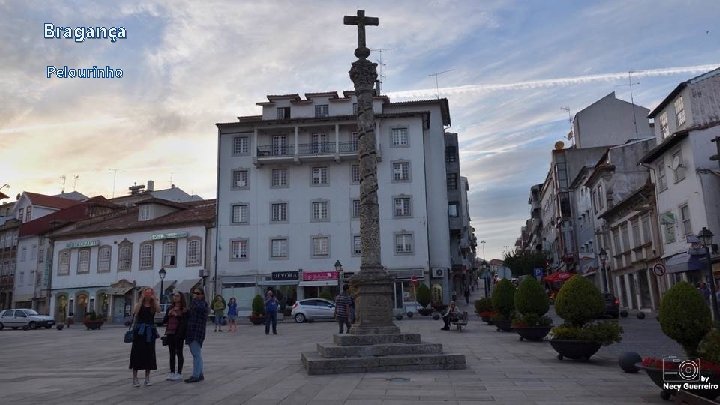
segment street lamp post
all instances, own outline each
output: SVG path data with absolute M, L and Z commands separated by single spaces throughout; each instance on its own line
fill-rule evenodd
M 718 310 L 716 293 L 715 280 L 712 269 L 710 250 L 712 243 L 713 233 L 704 226 L 701 231 L 697 236 L 704 248 L 705 252 L 705 259 L 707 263 L 708 279 L 708 283 L 710 283 L 711 297 L 712 311 L 715 322 L 720 321 Z
M 607 273 L 606 266 L 607 257 L 607 253 L 603 247 L 598 254 L 601 264 L 601 268 L 603 280 L 602 279 L 603 285 L 603 293 L 607 293 L 608 291 Z
M 159 271 L 159 276 L 161 281 L 160 296 L 160 301 L 161 305 L 163 303 L 164 295 L 164 279 L 167 273 L 165 269 L 161 268 Z
M 485 240 L 481 240 L 480 242 L 482 247 L 483 256 L 483 260 L 485 260 L 485 251 L 484 249 L 486 242 Z
M 338 286 L 339 290 L 338 293 L 342 292 L 342 276 L 343 268 L 341 262 L 337 259 L 334 265 L 335 268 L 338 273 Z

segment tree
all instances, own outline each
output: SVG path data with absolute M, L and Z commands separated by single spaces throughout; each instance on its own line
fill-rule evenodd
M 536 268 L 546 268 L 546 257 L 544 253 L 540 251 L 524 251 L 519 251 L 505 253 L 504 262 L 506 266 L 510 268 L 513 276 L 516 277 L 523 275 L 533 275 L 533 270 Z

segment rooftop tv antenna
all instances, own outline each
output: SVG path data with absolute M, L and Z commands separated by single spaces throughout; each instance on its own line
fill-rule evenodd
M 632 82 L 632 73 L 635 73 L 635 71 L 631 70 L 628 73 L 628 83 L 615 86 L 629 86 L 631 102 L 633 111 L 633 120 L 636 138 L 639 137 L 638 130 L 636 112 L 636 106 L 634 102 L 633 87 L 635 85 L 639 85 L 641 82 Z
M 66 180 L 66 176 L 65 175 L 61 175 L 63 176 L 60 176 L 61 182 L 61 194 L 64 193 L 64 189 Z
M 117 172 L 121 169 L 107 169 L 110 171 L 114 173 L 113 180 L 112 198 L 114 198 L 116 181 Z
M 437 72 L 427 75 L 429 76 L 433 76 L 435 77 L 436 89 L 436 95 L 437 99 L 440 99 L 439 95 L 438 76 L 440 75 L 454 70 L 455 69 L 450 69 L 441 72 Z
M 382 52 L 391 50 L 392 49 L 380 48 L 373 49 L 371 47 L 370 51 L 374 52 L 378 52 L 378 63 L 379 69 L 378 80 L 376 81 L 377 93 L 379 96 L 381 93 L 381 86 L 385 78 L 384 71 L 384 66 L 387 66 L 383 62 Z
M 73 192 L 77 191 L 76 190 L 77 180 L 79 179 L 79 175 L 74 175 L 73 180 Z
M 574 143 L 574 137 L 572 121 L 572 115 L 571 110 L 568 106 L 564 106 L 560 108 L 568 113 L 568 122 L 570 126 L 570 131 L 567 136 L 568 140 L 573 140 Z

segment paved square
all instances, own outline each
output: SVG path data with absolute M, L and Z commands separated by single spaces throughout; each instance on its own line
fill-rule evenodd
M 660 400 L 659 391 L 645 374 L 625 374 L 618 368 L 616 354 L 623 346 L 610 350 L 603 348 L 589 363 L 557 360 L 555 353 L 548 343 L 519 342 L 517 334 L 497 332 L 473 315 L 464 331 L 441 331 L 442 322 L 417 316 L 396 322 L 403 332 L 420 332 L 424 341 L 443 344 L 445 351 L 463 353 L 467 356 L 468 369 L 458 371 L 430 371 L 308 376 L 300 363 L 300 352 L 314 350 L 317 342 L 331 343 L 336 325 L 330 321 L 301 324 L 286 322 L 278 324 L 279 334 L 266 336 L 262 326 L 241 325 L 238 333 L 215 333 L 209 328 L 203 352 L 206 381 L 193 384 L 163 381 L 168 371 L 168 350 L 157 343 L 159 371 L 153 373 L 153 386 L 136 388 L 131 386 L 131 372 L 128 368 L 130 345 L 122 343 L 123 327 L 105 327 L 98 331 L 87 331 L 80 324 L 64 330 L 0 331 L 2 346 L 0 361 L 4 371 L 0 376 L 0 389 L 4 403 L 47 404 L 69 403 L 138 404 L 218 403 L 241 404 L 482 404 L 491 403 L 514 404 L 611 404 L 668 403 Z M 659 330 L 654 319 L 624 319 L 625 328 L 632 334 L 651 326 Z M 188 377 L 192 366 L 191 356 L 186 346 L 184 375 Z M 634 339 L 626 333 L 626 342 Z

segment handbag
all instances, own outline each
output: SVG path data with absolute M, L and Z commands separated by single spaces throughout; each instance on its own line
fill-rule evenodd
M 167 346 L 168 344 L 168 336 L 166 335 L 162 335 L 160 339 L 161 339 L 162 346 Z
M 134 338 L 134 332 L 135 320 L 133 317 L 133 321 L 131 324 L 129 329 L 125 332 L 124 337 L 124 343 L 132 343 Z

